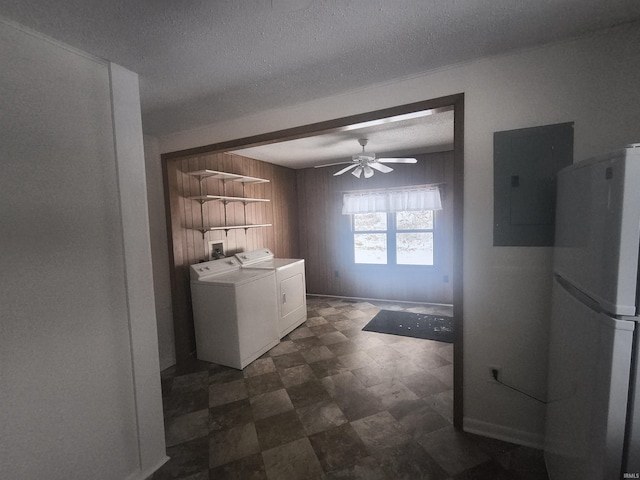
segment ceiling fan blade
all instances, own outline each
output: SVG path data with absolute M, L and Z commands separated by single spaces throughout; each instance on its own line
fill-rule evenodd
M 383 163 L 409 163 L 414 164 L 418 161 L 414 158 L 378 158 L 377 161 Z
M 358 164 L 350 164 L 350 165 L 333 174 L 333 176 L 337 176 L 342 174 L 353 168 L 358 166 Z
M 362 173 L 363 169 L 362 167 L 358 165 L 358 167 L 352 172 L 351 173 L 358 178 L 360 178 Z
M 353 164 L 353 162 L 351 161 L 347 161 L 343 162 L 339 162 L 327 164 L 319 165 L 313 167 L 315 168 L 320 168 L 338 165 L 349 164 Z
M 379 171 L 383 173 L 388 173 L 392 171 L 393 171 L 393 169 L 385 165 L 375 162 L 369 164 L 370 167 Z

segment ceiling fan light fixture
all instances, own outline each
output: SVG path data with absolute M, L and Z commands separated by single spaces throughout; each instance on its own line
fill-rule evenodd
M 366 165 L 363 170 L 364 170 L 364 176 L 365 178 L 369 178 L 373 176 L 374 175 L 374 171 L 373 170 L 370 166 Z
M 363 170 L 364 169 L 360 166 L 359 165 L 356 169 L 351 172 L 352 174 L 358 178 L 360 178 Z

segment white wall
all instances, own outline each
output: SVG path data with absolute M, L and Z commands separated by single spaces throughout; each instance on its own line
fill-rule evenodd
M 464 248 L 465 356 L 464 397 L 465 429 L 530 445 L 540 445 L 542 440 L 544 407 L 530 399 L 488 382 L 487 364 L 501 365 L 505 379 L 534 395 L 544 396 L 546 392 L 546 362 L 552 250 L 547 248 L 492 247 L 493 201 L 493 132 L 564 122 L 575 122 L 575 160 L 640 141 L 640 53 L 640 24 L 635 23 L 565 43 L 464 64 L 296 106 L 159 138 L 161 153 L 208 144 L 462 92 L 465 96 L 465 161 Z
M 153 260 L 153 276 L 154 282 L 160 364 L 161 371 L 176 363 L 172 305 L 169 260 L 169 252 L 164 202 L 164 197 L 162 173 L 162 166 L 159 160 L 159 144 L 156 138 L 149 136 L 144 136 L 144 142 L 146 175 L 147 183 L 147 195 L 149 206 L 149 218 L 151 238 L 151 249 Z
M 0 478 L 41 479 L 143 479 L 166 460 L 152 286 L 145 203 L 132 203 L 145 198 L 144 168 L 137 76 L 115 65 L 100 61 L 0 20 L 0 163 L 2 170 L 0 177 L 0 318 Z M 143 218 L 141 226 L 132 224 Z

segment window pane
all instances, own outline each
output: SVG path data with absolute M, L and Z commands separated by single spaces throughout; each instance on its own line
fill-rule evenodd
M 396 233 L 396 252 L 398 265 L 433 265 L 433 232 L 425 233 Z
M 354 214 L 354 231 L 387 231 L 387 220 L 386 213 L 382 212 L 379 213 Z
M 401 230 L 433 229 L 433 210 L 425 210 L 423 211 L 402 211 L 396 213 L 396 229 Z
M 379 234 L 367 233 L 365 234 L 354 234 L 355 258 L 355 263 L 364 264 L 387 264 L 387 241 L 386 234 Z

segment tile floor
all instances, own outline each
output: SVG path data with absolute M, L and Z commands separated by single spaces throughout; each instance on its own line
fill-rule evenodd
M 152 476 L 152 480 L 275 479 L 410 479 L 459 480 L 548 479 L 540 451 L 456 431 L 452 425 L 452 406 L 453 344 L 361 331 L 362 327 L 382 308 L 451 315 L 449 307 L 400 304 L 309 296 L 308 301 L 308 319 L 275 347 L 242 371 L 200 361 L 179 369 L 172 367 L 162 373 L 162 380 L 167 449 L 171 460 Z

